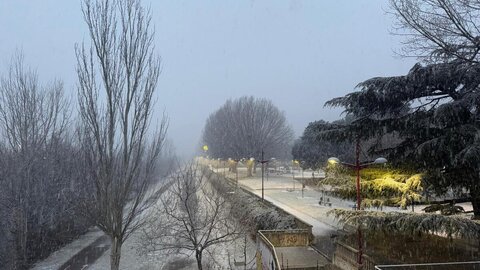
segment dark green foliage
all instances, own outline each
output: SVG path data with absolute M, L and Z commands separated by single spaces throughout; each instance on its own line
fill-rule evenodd
M 328 158 L 331 157 L 336 157 L 345 160 L 351 161 L 353 158 L 353 147 L 352 143 L 346 142 L 336 142 L 324 139 L 318 136 L 321 133 L 344 126 L 347 121 L 341 120 L 331 123 L 321 120 L 313 122 L 309 123 L 300 139 L 295 142 L 292 151 L 293 158 L 300 161 L 300 165 L 304 168 L 309 168 L 316 169 L 325 166 Z
M 354 115 L 358 118 L 342 130 L 336 130 L 340 138 L 358 136 L 363 139 L 376 138 L 393 134 L 402 139 L 397 144 L 374 144 L 368 152 L 385 155 L 389 161 L 425 171 L 424 183 L 438 192 L 444 192 L 449 189 L 459 190 L 463 188 L 469 190 L 472 200 L 475 216 L 480 216 L 480 184 L 479 180 L 480 166 L 480 117 L 479 113 L 480 99 L 478 86 L 480 82 L 480 65 L 457 60 L 447 63 L 433 64 L 425 66 L 418 64 L 413 67 L 407 75 L 394 77 L 373 78 L 358 84 L 359 91 L 328 101 L 327 105 L 344 107 L 346 113 Z M 328 133 L 328 137 L 335 137 Z
M 422 201 L 421 192 L 423 191 L 421 175 L 410 172 L 395 171 L 388 168 L 376 167 L 371 167 L 361 171 L 361 186 L 362 208 L 370 208 L 372 207 L 379 208 L 383 206 L 397 206 L 405 208 L 415 202 Z M 333 186 L 333 194 L 344 199 L 354 200 L 356 197 L 356 175 L 354 170 L 348 170 L 347 173 L 329 176 L 320 182 L 320 184 Z
M 427 213 L 423 214 L 411 213 L 367 211 L 359 211 L 339 209 L 333 209 L 328 214 L 333 216 L 341 223 L 356 226 L 375 231 L 375 230 L 389 232 L 401 232 L 413 235 L 424 234 L 444 234 L 449 237 L 458 237 L 468 239 L 478 239 L 480 236 L 480 222 L 468 219 L 464 217 L 455 215 L 451 216 L 446 216 Z
M 424 208 L 423 211 L 427 213 L 433 213 L 439 211 L 443 215 L 451 215 L 463 213 L 465 212 L 464 208 L 460 206 L 451 204 L 433 204 L 429 206 Z

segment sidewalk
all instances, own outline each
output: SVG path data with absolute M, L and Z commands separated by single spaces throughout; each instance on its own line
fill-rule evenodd
M 339 226 L 333 217 L 327 216 L 327 212 L 334 208 L 338 208 L 351 210 L 355 205 L 355 201 L 351 200 L 346 200 L 333 196 L 324 195 L 322 192 L 306 186 L 302 195 L 302 185 L 297 178 L 293 179 L 291 175 L 284 176 L 274 176 L 264 177 L 264 190 L 265 198 L 269 200 L 276 201 L 292 209 L 301 215 L 303 214 L 334 227 Z M 252 191 L 261 197 L 262 182 L 259 176 L 247 178 L 239 178 L 239 185 L 240 185 Z M 387 212 L 411 212 L 411 205 L 406 209 L 402 209 L 395 207 L 384 206 L 380 211 Z M 471 203 L 459 203 L 455 205 L 461 206 L 467 211 L 471 211 L 472 207 Z M 424 213 L 422 210 L 429 205 L 415 205 L 414 209 L 416 213 Z M 332 206 L 319 205 L 319 202 L 322 197 L 324 202 L 328 200 Z M 370 211 L 376 211 L 376 208 L 371 208 Z
M 302 192 L 302 184 L 297 179 L 293 180 L 291 175 L 283 176 L 269 176 L 264 178 L 264 198 L 293 215 L 313 225 L 314 235 L 319 236 L 329 235 L 337 229 L 341 229 L 341 225 L 335 220 L 333 216 L 328 216 L 327 212 L 335 208 L 346 209 L 351 210 L 355 205 L 354 200 L 346 200 L 335 197 L 322 194 L 322 192 L 307 186 Z M 239 185 L 251 191 L 261 198 L 262 191 L 262 181 L 257 172 L 257 177 L 239 178 Z M 381 211 L 386 212 L 411 212 L 411 206 L 404 210 L 397 207 L 392 207 L 384 206 Z M 415 205 L 415 213 L 424 213 L 422 210 L 428 205 Z M 470 203 L 456 204 L 462 206 L 467 211 L 472 208 Z M 322 197 L 324 202 L 329 201 L 331 205 L 320 205 L 319 202 Z M 222 169 L 218 171 L 222 174 Z M 376 211 L 373 207 L 371 210 Z M 226 176 L 231 178 L 231 175 Z
M 32 268 L 32 270 L 54 270 L 62 268 L 68 262 L 74 257 L 82 251 L 90 246 L 95 244 L 105 236 L 103 232 L 96 228 L 93 228 L 85 234 L 81 236 L 77 239 L 51 254 L 49 257 L 35 264 Z M 98 243 L 99 246 L 104 243 Z
M 337 206 L 332 201 L 332 207 L 324 206 L 320 206 L 318 203 L 321 193 L 314 190 L 308 187 L 305 188 L 302 196 L 302 184 L 291 178 L 279 176 L 269 177 L 269 180 L 264 179 L 264 198 L 280 208 L 306 222 L 313 226 L 312 230 L 315 236 L 327 236 L 334 232 L 339 228 L 339 224 L 331 217 L 327 217 L 327 212 Z M 258 196 L 262 197 L 261 178 L 255 177 L 256 178 L 240 179 L 239 183 L 240 186 L 251 191 Z

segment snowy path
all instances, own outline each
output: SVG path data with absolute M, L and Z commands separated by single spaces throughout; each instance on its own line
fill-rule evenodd
M 98 229 L 94 228 L 96 229 L 92 229 L 88 232 L 59 250 L 53 253 L 46 259 L 38 263 L 33 266 L 32 270 L 54 270 L 59 269 L 63 266 L 72 258 L 77 254 L 87 247 L 91 245 L 103 236 L 104 236 L 104 233 Z
M 150 252 L 148 253 L 140 248 L 142 239 L 142 230 L 133 233 L 123 245 L 120 266 L 120 270 L 157 270 L 184 270 L 197 268 L 194 254 L 190 250 L 191 256 L 185 256 L 189 251 L 183 250 L 175 255 L 167 255 L 161 252 Z M 251 239 L 242 237 L 232 242 L 219 244 L 204 251 L 203 258 L 203 262 L 207 269 L 244 269 L 243 263 L 245 260 L 244 256 L 246 256 L 247 265 L 247 269 L 252 269 L 255 265 L 255 259 L 256 245 Z M 88 269 L 98 270 L 110 268 L 110 248 L 93 264 L 88 267 Z M 159 214 L 155 211 L 155 207 L 163 207 L 160 201 L 157 205 L 149 209 L 145 216 Z M 168 196 L 168 191 L 161 196 Z M 143 229 L 149 230 L 148 226 Z M 244 250 L 245 244 L 248 247 Z M 162 218 L 157 215 L 156 217 Z
M 327 223 L 319 220 L 309 214 L 302 211 L 294 208 L 273 198 L 268 195 L 264 195 L 264 199 L 268 201 L 292 215 L 309 224 L 312 225 L 312 231 L 315 236 L 326 236 L 336 231 L 336 227 L 332 224 Z M 255 194 L 261 198 L 261 190 L 253 190 L 244 185 L 241 186 L 248 189 Z

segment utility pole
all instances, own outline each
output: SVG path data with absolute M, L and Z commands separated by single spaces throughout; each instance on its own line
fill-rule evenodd
M 235 167 L 235 178 L 236 182 L 235 185 L 236 187 L 235 186 L 236 190 L 238 187 L 238 164 L 240 160 L 241 159 L 232 159 L 235 164 L 234 169 Z
M 357 194 L 356 210 L 359 211 L 361 210 L 361 201 L 360 171 L 365 168 L 371 165 L 378 164 L 383 164 L 387 162 L 386 158 L 381 157 L 377 158 L 372 162 L 360 163 L 360 137 L 356 137 L 355 158 L 355 164 L 353 164 L 342 162 L 337 158 L 333 157 L 329 158 L 328 161 L 331 164 L 341 163 L 341 164 L 354 169 L 356 172 L 356 196 Z M 357 229 L 358 243 L 358 256 L 357 260 L 359 265 L 362 266 L 363 260 L 363 239 L 361 229 L 359 225 Z
M 355 165 L 356 175 L 357 176 L 356 181 L 357 202 L 357 210 L 361 210 L 361 205 L 360 186 L 360 170 L 362 169 L 360 163 L 359 159 L 360 151 L 360 141 L 357 137 L 356 146 L 356 161 Z
M 360 185 L 360 171 L 362 167 L 359 160 L 360 152 L 360 140 L 357 136 L 356 147 L 356 161 L 355 166 L 357 177 L 356 182 L 357 190 L 357 211 L 361 210 L 361 206 Z M 357 229 L 358 243 L 358 261 L 359 265 L 363 266 L 363 239 L 361 229 L 359 225 Z
M 262 201 L 264 201 L 264 152 L 262 148 L 261 157 L 262 173 Z
M 262 201 L 264 201 L 264 164 L 269 162 L 269 160 L 265 160 L 264 157 L 264 152 L 262 148 L 261 154 L 261 158 L 260 162 L 262 166 Z

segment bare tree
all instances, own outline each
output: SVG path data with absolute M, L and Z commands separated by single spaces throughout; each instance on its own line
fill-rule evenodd
M 446 0 L 391 0 L 390 2 L 393 10 L 393 14 L 398 18 L 395 33 L 408 37 L 404 42 L 404 49 L 401 54 L 405 56 L 417 56 L 427 61 L 440 62 L 448 61 L 457 59 L 472 63 L 479 63 L 480 41 L 480 0 L 458 0 L 454 1 Z
M 111 269 L 119 269 L 122 243 L 143 223 L 139 215 L 155 200 L 146 200 L 148 185 L 155 176 L 155 166 L 163 144 L 167 127 L 166 118 L 161 119 L 155 134 L 149 133 L 153 102 L 153 95 L 156 88 L 160 70 L 160 58 L 154 54 L 154 33 L 151 27 L 151 13 L 142 7 L 139 0 L 114 0 L 110 1 L 84 0 L 82 7 L 83 15 L 88 28 L 92 44 L 88 50 L 83 44 L 76 47 L 78 83 L 78 97 L 83 128 L 81 136 L 88 163 L 89 173 L 88 178 L 95 184 L 96 190 L 91 201 L 86 208 L 88 217 L 111 238 Z
M 11 235 L 13 245 L 4 251 L 0 242 L 0 252 L 11 264 L 5 261 L 0 264 L 9 265 L 14 269 L 25 268 L 44 250 L 51 250 L 43 239 L 47 238 L 46 233 L 54 230 L 62 216 L 53 209 L 59 210 L 52 202 L 52 197 L 60 196 L 60 192 L 69 186 L 69 177 L 61 172 L 69 156 L 63 156 L 64 160 L 53 163 L 53 153 L 59 146 L 63 144 L 68 122 L 67 103 L 63 95 L 63 86 L 60 81 L 56 81 L 47 86 L 40 86 L 36 72 L 25 67 L 22 54 L 18 53 L 14 56 L 8 74 L 0 79 L 0 129 L 2 133 L 0 149 L 1 153 L 0 200 L 0 214 L 2 218 L 2 228 L 5 232 L 2 236 L 7 238 Z M 8 250 L 14 252 L 10 256 L 5 254 Z M 58 201 L 65 202 L 62 198 L 58 197 Z
M 272 102 L 266 99 L 256 99 L 253 97 L 244 97 L 234 100 L 229 100 L 220 108 L 209 116 L 206 122 L 203 133 L 203 142 L 208 145 L 210 155 L 215 158 L 231 158 L 235 159 L 250 158 L 260 158 L 262 149 L 264 150 L 266 157 L 285 158 L 289 155 L 293 136 L 293 132 L 286 120 L 284 113 L 279 110 Z
M 173 177 L 171 187 L 162 198 L 161 203 L 156 209 L 156 214 L 152 216 L 148 227 L 143 228 L 142 247 L 146 252 L 160 251 L 169 254 L 183 254 L 189 256 L 194 254 L 197 262 L 198 270 L 204 269 L 204 253 L 209 253 L 217 246 L 232 241 L 240 234 L 240 226 L 231 216 L 231 204 L 214 188 L 210 184 L 208 180 L 211 176 L 206 169 L 194 164 L 187 166 Z M 209 257 L 214 260 L 214 256 Z

